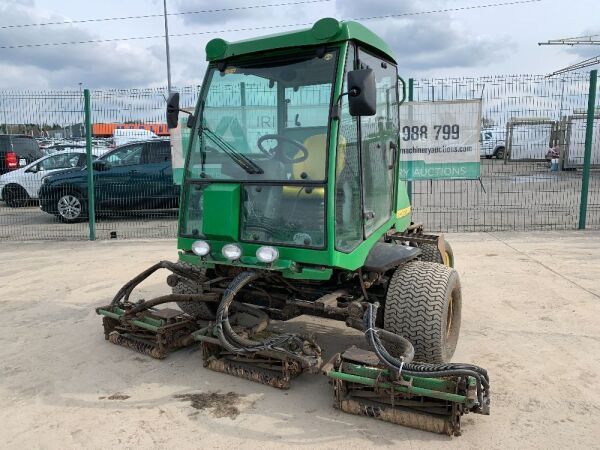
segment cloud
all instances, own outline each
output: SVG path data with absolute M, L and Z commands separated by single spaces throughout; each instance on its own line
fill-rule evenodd
M 570 47 L 563 47 L 567 49 L 567 52 L 581 57 L 582 58 L 586 59 L 594 57 L 600 55 L 600 46 L 596 45 L 591 45 L 578 45 Z M 591 39 L 596 40 L 600 40 L 600 29 L 587 29 L 577 36 L 579 37 L 588 36 L 595 36 Z
M 377 33 L 391 46 L 395 53 L 402 72 L 410 71 L 417 72 L 433 69 L 437 70 L 460 67 L 465 68 L 482 66 L 501 57 L 512 44 L 507 38 L 491 38 L 474 34 L 452 18 L 451 13 L 433 13 L 435 14 L 417 15 L 363 21 L 366 25 Z M 368 2 L 357 2 L 349 0 L 339 0 L 336 5 L 343 17 L 357 18 L 421 12 L 454 7 L 452 2 L 441 0 L 424 3 L 413 0 L 401 2 L 390 2 L 386 0 L 372 0 Z
M 279 19 L 293 23 L 303 19 L 309 12 L 313 12 L 322 5 L 333 4 L 332 0 L 325 0 L 321 3 L 298 4 L 294 5 L 266 6 L 276 4 L 295 3 L 303 0 L 252 0 L 248 1 L 238 0 L 222 0 L 218 2 L 211 0 L 176 0 L 175 4 L 176 8 L 172 12 L 208 11 L 217 9 L 218 11 L 195 14 L 188 14 L 179 16 L 185 25 L 225 25 L 234 22 L 245 22 L 256 25 L 268 25 L 263 21 L 268 20 L 271 24 L 278 23 Z
M 155 84 L 165 84 L 164 62 L 146 48 L 136 47 L 124 42 L 120 42 L 9 49 L 0 49 L 0 87 L 29 88 L 33 86 L 40 88 L 77 88 L 80 81 L 87 87 L 120 87 L 143 86 Z M 54 27 L 44 27 L 42 32 L 36 28 L 12 28 L 0 29 L 0 42 L 5 46 L 47 42 L 46 43 L 96 40 L 97 36 L 76 25 L 67 25 Z M 21 24 L 34 23 L 65 18 L 55 15 L 48 17 L 40 16 L 35 10 L 33 2 L 25 6 L 22 1 L 19 5 L 0 4 L 0 15 L 3 24 Z

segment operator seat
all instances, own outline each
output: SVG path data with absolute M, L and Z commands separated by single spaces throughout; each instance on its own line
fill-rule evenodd
M 299 180 L 312 181 L 310 180 L 323 181 L 326 177 L 326 168 L 327 134 L 324 133 L 311 136 L 306 139 L 303 144 L 308 152 L 308 156 L 306 160 L 292 165 L 293 180 Z M 294 186 L 284 186 L 283 194 L 286 198 L 291 196 L 299 198 L 324 199 L 324 187 L 309 188 Z M 336 168 L 336 175 L 339 175 L 344 166 L 345 158 L 346 141 L 341 135 L 337 151 L 339 163 Z M 336 161 L 330 161 L 329 164 L 336 164 Z M 303 154 L 299 150 L 296 156 Z

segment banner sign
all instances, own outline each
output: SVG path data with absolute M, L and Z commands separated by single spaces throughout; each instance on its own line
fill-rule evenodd
M 442 179 L 480 179 L 480 143 L 481 121 L 481 99 L 465 100 L 430 102 L 407 102 L 400 107 L 400 177 L 405 180 Z

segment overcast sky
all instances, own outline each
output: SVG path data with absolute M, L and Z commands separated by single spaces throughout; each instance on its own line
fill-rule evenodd
M 401 74 L 407 77 L 433 77 L 547 73 L 600 53 L 600 46 L 580 47 L 538 47 L 537 42 L 550 39 L 600 33 L 598 0 L 543 0 L 537 3 L 362 21 L 367 26 L 383 37 L 395 50 Z M 23 88 L 78 88 L 79 81 L 89 87 L 141 87 L 166 85 L 164 38 L 141 40 L 11 49 L 0 49 L 0 89 Z M 314 3 L 174 16 L 169 17 L 170 34 L 204 33 L 192 36 L 171 36 L 171 55 L 173 84 L 177 86 L 200 84 L 205 69 L 204 48 L 207 41 L 217 36 L 232 41 L 274 32 L 270 30 L 230 31 L 275 25 L 312 23 L 324 16 L 349 19 L 505 2 L 511 0 L 325 0 Z M 0 46 L 95 40 L 160 35 L 164 33 L 162 17 L 16 28 L 12 25 L 162 13 L 162 0 L 107 0 L 94 2 L 71 0 L 0 0 Z M 303 1 L 293 0 L 167 0 L 170 13 Z

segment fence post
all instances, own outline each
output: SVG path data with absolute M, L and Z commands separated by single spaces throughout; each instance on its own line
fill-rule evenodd
M 586 130 L 585 140 L 584 163 L 583 167 L 579 219 L 579 229 L 585 229 L 586 225 L 590 170 L 591 162 L 591 155 L 593 140 L 593 132 L 595 109 L 597 82 L 597 70 L 591 70 L 590 75 Z
M 94 187 L 93 170 L 92 141 L 91 111 L 90 96 L 90 89 L 84 89 L 84 107 L 85 125 L 86 147 L 87 186 L 88 192 L 88 216 L 89 236 L 89 240 L 96 240 L 95 207 Z
M 413 78 L 409 78 L 408 83 L 408 101 L 411 102 L 413 101 L 414 85 L 414 80 Z M 409 201 L 409 203 L 412 207 L 412 181 L 408 180 L 407 183 L 407 193 Z

